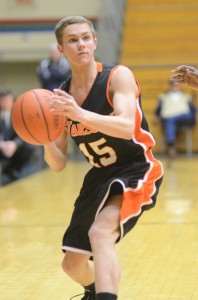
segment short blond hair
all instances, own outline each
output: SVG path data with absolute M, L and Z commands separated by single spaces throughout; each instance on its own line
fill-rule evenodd
M 96 33 L 92 22 L 89 20 L 81 16 L 68 16 L 63 18 L 56 24 L 55 29 L 55 34 L 58 44 L 62 45 L 62 42 L 63 32 L 66 27 L 73 24 L 84 24 L 84 23 L 88 24 L 91 30 L 91 32 L 94 38 L 96 37 Z

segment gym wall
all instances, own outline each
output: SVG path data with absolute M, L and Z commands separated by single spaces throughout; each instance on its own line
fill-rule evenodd
M 29 89 L 39 87 L 39 83 L 36 73 L 37 66 L 41 60 L 48 57 L 50 45 L 55 42 L 54 27 L 58 20 L 67 15 L 82 15 L 96 22 L 100 5 L 100 0 L 84 0 L 82 1 L 76 0 L 6 0 L 1 0 L 0 3 L 0 86 L 5 86 L 11 88 L 14 92 L 16 96 Z

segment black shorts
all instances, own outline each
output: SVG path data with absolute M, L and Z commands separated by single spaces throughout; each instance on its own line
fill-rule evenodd
M 130 162 L 120 165 L 115 165 L 104 168 L 92 168 L 86 175 L 79 195 L 76 200 L 74 209 L 70 224 L 65 233 L 63 239 L 62 248 L 63 252 L 70 251 L 82 253 L 92 256 L 92 252 L 88 234 L 89 229 L 106 202 L 112 195 L 121 194 L 123 195 L 123 200 L 120 212 L 120 239 L 133 228 L 143 211 L 154 207 L 161 182 L 162 182 L 163 170 L 161 163 L 153 157 L 151 150 L 146 161 L 142 159 Z

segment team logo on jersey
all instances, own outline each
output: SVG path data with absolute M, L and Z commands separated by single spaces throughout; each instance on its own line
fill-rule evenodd
M 82 136 L 89 135 L 93 133 L 96 133 L 97 131 L 90 127 L 81 123 L 73 124 L 72 121 L 67 121 L 65 125 L 66 132 L 73 137 L 78 136 Z

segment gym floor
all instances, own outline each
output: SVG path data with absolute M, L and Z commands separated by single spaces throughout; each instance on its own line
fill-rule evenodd
M 73 296 L 82 292 L 82 288 L 65 275 L 61 268 L 62 255 L 61 248 L 62 235 L 69 222 L 74 202 L 82 183 L 83 178 L 89 167 L 85 162 L 79 161 L 75 163 L 70 161 L 66 169 L 60 173 L 54 173 L 48 168 L 21 180 L 4 187 L 0 187 L 0 242 L 1 248 L 0 271 L 0 300 L 68 300 Z M 170 169 L 166 167 L 166 162 L 162 160 L 165 170 L 164 180 L 158 198 L 158 202 L 155 208 L 145 213 L 134 229 L 116 246 L 122 269 L 122 277 L 120 285 L 119 300 L 198 300 L 198 183 L 197 179 L 198 161 L 196 157 L 189 158 L 183 157 L 176 160 Z

